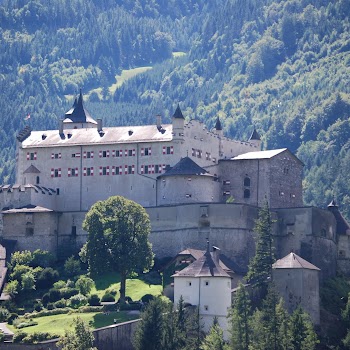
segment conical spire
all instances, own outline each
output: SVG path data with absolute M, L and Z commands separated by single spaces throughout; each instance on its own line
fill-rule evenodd
M 78 98 L 75 98 L 72 108 L 67 112 L 65 114 L 65 118 L 64 122 L 83 123 L 88 123 L 97 124 L 97 123 L 90 115 L 88 111 L 84 108 L 83 101 L 83 96 L 81 88 L 80 91 Z
M 215 128 L 217 131 L 221 131 L 222 129 L 222 125 L 218 116 L 216 120 Z
M 338 209 L 338 205 L 337 205 L 335 200 L 334 197 L 330 203 L 329 203 L 327 207 L 330 209 Z
M 173 118 L 184 119 L 184 117 L 180 108 L 179 104 L 178 104 L 176 109 L 173 115 Z
M 259 134 L 256 130 L 255 127 L 249 139 L 249 141 L 253 140 L 257 140 L 260 141 L 261 139 Z

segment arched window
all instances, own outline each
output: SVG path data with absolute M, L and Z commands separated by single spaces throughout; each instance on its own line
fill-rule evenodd
M 251 183 L 250 178 L 246 176 L 244 179 L 244 186 L 246 187 L 250 187 Z
M 250 190 L 249 189 L 245 189 L 244 192 L 244 198 L 250 198 Z
M 38 175 L 36 178 L 36 184 L 39 184 L 40 182 L 40 178 Z

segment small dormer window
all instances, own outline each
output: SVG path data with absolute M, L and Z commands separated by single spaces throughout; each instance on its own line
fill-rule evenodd
M 192 282 L 190 281 L 188 281 L 188 285 L 189 287 L 192 286 Z
M 205 281 L 205 286 L 209 286 L 209 281 Z
M 205 305 L 204 308 L 205 311 L 209 311 L 209 309 L 208 305 Z

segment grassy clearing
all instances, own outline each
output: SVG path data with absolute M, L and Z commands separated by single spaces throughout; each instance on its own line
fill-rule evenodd
M 141 297 L 146 294 L 160 295 L 162 291 L 162 286 L 160 285 L 149 284 L 145 282 L 140 279 L 134 278 L 136 279 L 127 279 L 126 284 L 126 295 L 132 298 L 132 300 L 140 300 Z M 117 300 L 119 299 L 120 279 L 119 275 L 115 273 L 109 273 L 102 276 L 95 280 L 95 288 L 91 292 L 91 294 L 97 294 L 101 298 L 105 294 L 107 290 L 112 290 L 117 292 L 116 299 Z
M 73 321 L 75 317 L 80 317 L 94 329 L 114 324 L 114 320 L 116 319 L 118 324 L 124 322 L 138 318 L 140 316 L 133 314 L 129 314 L 123 310 L 119 312 L 110 312 L 108 315 L 100 312 L 63 314 L 61 315 L 56 315 L 46 316 L 35 318 L 35 320 L 39 325 L 22 328 L 21 330 L 29 334 L 36 332 L 48 332 L 54 334 L 63 335 L 65 330 L 72 330 Z M 10 325 L 8 325 L 8 328 L 15 332 L 18 330 Z
M 174 52 L 172 53 L 174 58 L 181 57 L 186 55 L 186 53 L 184 52 L 178 51 L 180 52 Z

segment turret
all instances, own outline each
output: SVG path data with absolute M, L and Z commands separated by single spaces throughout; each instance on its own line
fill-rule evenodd
M 184 139 L 184 126 L 185 120 L 179 105 L 179 103 L 174 113 L 172 118 L 173 130 L 173 140 L 176 141 L 183 141 Z
M 261 139 L 259 134 L 255 128 L 254 129 L 249 139 L 249 142 L 255 146 L 260 150 L 261 150 Z

